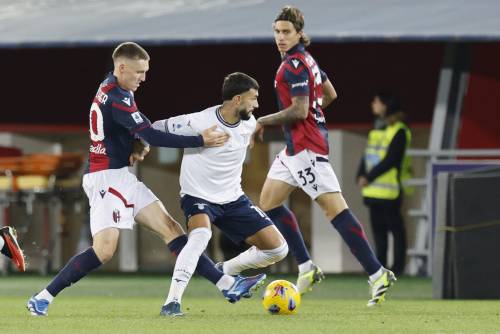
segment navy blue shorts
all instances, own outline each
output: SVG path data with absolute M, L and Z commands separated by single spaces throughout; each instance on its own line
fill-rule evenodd
M 235 201 L 225 204 L 215 204 L 200 198 L 195 197 L 188 195 L 184 195 L 181 199 L 181 206 L 188 221 L 191 216 L 198 214 L 207 214 L 212 224 L 216 226 L 228 237 L 237 244 L 239 244 L 262 229 L 273 224 L 271 220 L 261 209 L 254 205 L 246 195 L 243 195 Z

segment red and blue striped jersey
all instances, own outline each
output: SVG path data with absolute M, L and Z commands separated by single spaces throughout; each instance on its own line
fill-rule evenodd
M 116 78 L 111 72 L 100 85 L 94 98 L 90 109 L 89 120 L 89 133 L 91 141 L 89 153 L 89 163 L 87 172 L 94 172 L 109 169 L 118 169 L 129 165 L 129 157 L 132 152 L 135 133 L 147 127 L 152 126 L 150 120 L 139 111 L 135 102 L 134 97 L 132 92 L 123 89 L 118 86 Z
M 277 95 L 279 111 L 288 108 L 292 103 L 292 98 L 296 96 L 309 96 L 309 111 L 306 119 L 290 124 L 283 125 L 284 133 L 287 145 L 287 155 L 295 155 L 305 149 L 308 149 L 319 154 L 328 154 L 329 149 L 328 144 L 328 133 L 323 112 L 321 108 L 322 100 L 323 96 L 322 83 L 326 81 L 327 77 L 325 73 L 321 71 L 313 57 L 306 51 L 303 45 L 299 43 L 285 54 L 276 74 L 275 81 L 275 90 Z

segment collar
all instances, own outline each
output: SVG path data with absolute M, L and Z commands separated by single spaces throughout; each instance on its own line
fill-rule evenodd
M 285 53 L 286 56 L 288 56 L 298 52 L 305 52 L 305 48 L 303 44 L 299 42 L 298 44 L 297 44 Z
M 225 121 L 221 114 L 220 115 L 220 110 L 222 106 L 218 106 L 216 110 L 216 114 L 217 118 L 221 123 L 227 127 L 232 128 L 234 128 L 238 126 L 241 122 L 241 120 L 240 120 L 237 122 L 232 124 Z

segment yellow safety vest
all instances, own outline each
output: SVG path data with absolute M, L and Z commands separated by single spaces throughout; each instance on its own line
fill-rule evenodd
M 395 123 L 387 126 L 385 130 L 379 130 L 375 129 L 370 131 L 364 157 L 366 170 L 367 173 L 382 160 L 386 156 L 388 148 L 394 137 L 400 129 L 404 129 L 406 134 L 406 149 L 409 147 L 411 139 L 411 133 L 404 123 L 400 122 Z M 401 186 L 400 179 L 403 180 L 410 178 L 410 158 L 405 154 L 403 158 L 400 175 L 398 175 L 398 169 L 394 167 L 378 177 L 367 186 L 362 189 L 362 194 L 364 197 L 393 200 L 399 197 Z

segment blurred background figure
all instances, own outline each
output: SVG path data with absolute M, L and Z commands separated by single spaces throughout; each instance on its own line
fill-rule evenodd
M 385 93 L 377 93 L 372 100 L 371 108 L 375 118 L 374 127 L 369 133 L 364 155 L 361 159 L 357 175 L 358 184 L 361 189 L 365 205 L 369 208 L 369 212 L 377 256 L 383 266 L 387 267 L 388 237 L 390 233 L 393 237 L 394 251 L 392 271 L 398 274 L 403 273 L 405 267 L 407 243 L 405 226 L 401 210 L 404 194 L 402 180 L 409 178 L 409 159 L 406 155 L 406 151 L 410 144 L 411 138 L 411 133 L 409 129 L 403 122 L 404 114 L 397 99 L 393 95 Z

